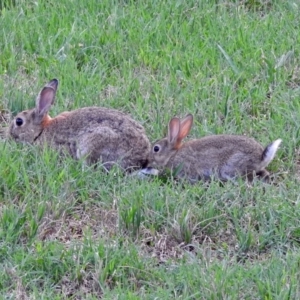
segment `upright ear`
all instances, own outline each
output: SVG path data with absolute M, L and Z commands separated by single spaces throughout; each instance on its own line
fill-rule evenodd
M 36 110 L 39 116 L 42 117 L 46 114 L 47 114 L 51 106 L 54 102 L 55 97 L 58 85 L 58 79 L 54 79 L 45 85 L 45 86 L 40 92 L 36 100 Z
M 180 131 L 178 136 L 178 140 L 179 140 L 181 144 L 181 142 L 189 133 L 192 127 L 193 123 L 193 116 L 192 114 L 188 114 L 185 118 L 180 121 Z
M 180 119 L 176 117 L 175 117 L 170 120 L 168 128 L 168 140 L 172 147 L 176 149 L 180 146 L 178 143 L 178 137 L 180 130 Z

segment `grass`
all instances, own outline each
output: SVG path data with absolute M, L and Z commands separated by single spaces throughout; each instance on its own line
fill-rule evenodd
M 300 130 L 299 5 L 294 1 L 94 1 L 40 1 L 6 0 L 0 2 L 0 109 L 1 113 L 0 168 L 0 283 L 1 299 L 279 299 L 299 299 L 300 228 L 299 167 Z M 208 186 L 203 183 L 192 185 L 160 180 L 144 181 L 124 176 L 117 168 L 106 174 L 100 169 L 94 170 L 68 158 L 61 159 L 54 151 L 7 142 L 3 136 L 10 114 L 32 107 L 37 93 L 46 82 L 55 77 L 61 80 L 52 114 L 85 106 L 94 105 L 116 108 L 128 113 L 143 124 L 151 140 L 163 137 L 169 119 L 174 115 L 183 116 L 192 111 L 196 119 L 190 137 L 222 133 L 245 134 L 252 136 L 265 145 L 278 138 L 283 138 L 282 146 L 268 169 L 273 173 L 275 183 L 270 186 L 256 180 L 251 187 L 241 181 L 236 184 L 228 183 L 223 186 L 214 181 Z

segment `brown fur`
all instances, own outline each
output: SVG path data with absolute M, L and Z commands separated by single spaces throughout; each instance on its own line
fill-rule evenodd
M 177 169 L 177 176 L 186 178 L 192 182 L 200 180 L 208 180 L 213 176 L 223 181 L 235 179 L 238 176 L 247 176 L 250 180 L 254 173 L 268 181 L 268 173 L 265 168 L 273 158 L 279 145 L 282 140 L 278 140 L 264 149 L 258 142 L 251 138 L 245 136 L 231 135 L 214 135 L 192 140 L 182 144 L 182 139 L 187 136 L 192 126 L 193 117 L 190 113 L 182 121 L 178 118 L 172 118 L 169 124 L 168 136 L 154 143 L 150 152 L 148 167 L 157 168 L 167 168 L 173 170 Z M 185 130 L 178 129 L 178 126 L 183 129 Z
M 12 122 L 9 129 L 9 135 L 16 141 L 42 145 L 46 144 L 59 150 L 66 150 L 76 159 L 86 157 L 88 163 L 101 162 L 109 170 L 116 162 L 123 168 L 129 170 L 142 167 L 146 164 L 148 155 L 150 148 L 150 143 L 146 135 L 143 127 L 137 122 L 127 115 L 119 111 L 107 108 L 93 107 L 86 107 L 68 112 L 64 112 L 54 118 L 49 117 L 48 112 L 53 102 L 58 83 L 58 80 L 52 80 L 42 89 L 37 99 L 35 108 L 30 110 L 24 111 L 19 113 Z M 21 126 L 17 125 L 17 118 L 24 120 Z

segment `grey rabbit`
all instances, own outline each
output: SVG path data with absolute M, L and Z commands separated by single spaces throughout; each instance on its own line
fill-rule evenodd
M 252 181 L 254 175 L 261 177 L 264 181 L 269 181 L 269 174 L 266 168 L 273 159 L 282 139 L 278 139 L 264 148 L 252 138 L 240 135 L 214 135 L 208 136 L 198 139 L 194 139 L 182 144 L 182 141 L 190 132 L 193 122 L 193 115 L 189 114 L 181 120 L 176 117 L 172 118 L 169 123 L 167 137 L 159 140 L 154 143 L 150 152 L 148 163 L 145 173 L 154 174 L 150 169 L 157 168 L 166 168 L 177 172 L 177 177 L 188 179 L 191 183 L 201 180 L 209 180 L 213 176 L 222 181 L 234 180 L 238 176 L 244 176 Z
M 56 149 L 68 152 L 73 158 L 78 159 L 85 156 L 88 163 L 92 164 L 100 161 L 108 171 L 116 163 L 128 171 L 141 168 L 145 166 L 147 162 L 147 157 L 150 150 L 150 143 L 147 137 L 143 126 L 127 115 L 117 110 L 107 108 L 95 107 L 86 107 L 71 111 L 64 112 L 53 118 L 50 117 L 48 113 L 54 101 L 58 85 L 58 80 L 54 79 L 45 85 L 37 96 L 35 108 L 18 113 L 12 121 L 8 131 L 10 137 L 18 142 L 24 142 L 32 144 L 44 145 L 48 145 Z

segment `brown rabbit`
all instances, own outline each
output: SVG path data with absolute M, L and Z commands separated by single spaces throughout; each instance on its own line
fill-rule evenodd
M 10 126 L 8 134 L 16 141 L 44 145 L 46 144 L 59 150 L 67 151 L 73 158 L 78 159 L 85 156 L 89 165 L 98 161 L 108 170 L 116 163 L 126 170 L 144 167 L 147 162 L 147 157 L 150 150 L 150 143 L 146 135 L 143 127 L 137 122 L 127 115 L 119 111 L 107 108 L 93 107 L 86 107 L 71 111 L 62 113 L 52 119 L 48 113 L 54 101 L 58 83 L 58 79 L 53 79 L 41 90 L 36 100 L 36 108 L 24 111 L 17 114 Z
M 164 167 L 177 172 L 177 176 L 181 178 L 186 178 L 191 182 L 195 182 L 199 180 L 208 180 L 213 176 L 223 181 L 233 180 L 238 176 L 245 176 L 251 181 L 253 173 L 267 181 L 269 178 L 269 173 L 264 169 L 272 161 L 281 142 L 280 138 L 269 145 L 265 149 L 257 142 L 253 139 L 245 136 L 231 135 L 214 135 L 192 140 L 182 144 L 182 141 L 189 133 L 193 123 L 193 116 L 189 114 L 182 120 L 176 117 L 170 119 L 167 137 L 157 141 L 153 144 L 151 149 L 147 168 L 144 173 L 152 174 L 151 168 L 159 168 Z

